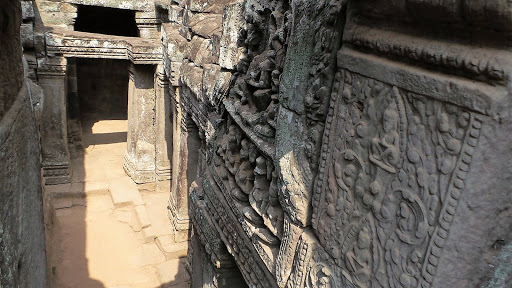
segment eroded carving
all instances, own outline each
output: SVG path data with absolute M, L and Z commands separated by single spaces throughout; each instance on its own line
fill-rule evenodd
M 290 13 L 288 6 L 288 1 L 275 1 L 273 11 L 254 11 L 246 16 L 247 27 L 239 31 L 239 45 L 243 47 L 243 52 L 237 67 L 238 74 L 234 86 L 231 90 L 229 99 L 234 105 L 235 113 L 241 117 L 243 124 L 250 128 L 257 135 L 265 141 L 272 142 L 275 136 L 275 119 L 279 105 L 279 88 L 280 76 L 283 70 L 286 50 Z
M 436 241 L 439 229 L 443 230 L 441 238 L 446 239 L 471 160 L 471 154 L 477 142 L 481 121 L 478 114 L 450 104 L 432 100 L 387 84 L 344 70 L 337 72 L 332 111 L 329 115 L 321 170 L 326 171 L 318 177 L 317 188 L 321 196 L 315 204 L 314 225 L 321 244 L 338 265 L 350 273 L 353 282 L 361 287 L 416 287 L 422 282 L 428 286 L 435 271 L 431 256 L 432 247 L 436 247 L 436 260 L 443 245 Z
M 254 235 L 267 245 L 279 247 L 284 217 L 277 196 L 277 174 L 274 170 L 273 162 L 261 154 L 257 148 L 242 132 L 236 125 L 228 125 L 227 134 L 217 136 L 222 139 L 214 157 L 215 169 L 228 193 L 236 201 L 237 208 L 244 218 L 246 224 Z

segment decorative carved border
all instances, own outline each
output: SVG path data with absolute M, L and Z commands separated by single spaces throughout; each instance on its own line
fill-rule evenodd
M 245 279 L 251 287 L 266 288 L 277 287 L 274 279 L 260 259 L 253 256 L 260 254 L 255 251 L 255 247 L 247 244 L 252 242 L 248 237 L 244 230 L 240 226 L 233 212 L 229 207 L 225 207 L 226 203 L 230 203 L 222 196 L 222 193 L 216 183 L 212 178 L 210 172 L 207 172 L 203 186 L 204 195 L 208 214 L 212 216 L 215 227 L 220 234 L 222 239 L 229 251 L 234 257 Z M 210 187 L 210 192 L 204 188 Z M 223 199 L 218 198 L 219 196 Z
M 264 140 L 255 134 L 250 128 L 243 124 L 241 117 L 237 114 L 231 100 L 224 100 L 224 106 L 236 123 L 244 132 L 249 138 L 258 148 L 264 155 L 272 159 L 275 157 L 275 147 L 273 143 Z
M 139 38 L 130 39 L 130 37 L 110 36 L 107 38 L 90 33 L 78 32 L 66 33 L 65 31 L 55 31 L 45 33 L 46 41 L 46 45 L 48 54 L 59 54 L 65 57 L 90 58 L 101 58 L 129 60 L 135 64 L 160 64 L 163 59 L 163 53 L 161 45 Z
M 510 53 L 502 50 L 486 48 L 475 47 L 414 36 L 387 30 L 383 30 L 378 28 L 373 28 L 361 25 L 351 24 L 344 34 L 344 42 L 362 51 L 371 51 L 371 53 L 377 53 L 381 56 L 390 57 L 402 61 L 405 59 L 423 65 L 431 65 L 436 68 L 443 68 L 447 70 L 452 74 L 464 74 L 474 79 L 479 79 L 490 82 L 502 82 L 509 79 L 509 75 L 504 67 L 510 66 L 512 57 Z
M 438 217 L 439 222 L 435 227 L 426 251 L 426 255 L 421 267 L 422 271 L 418 287 L 428 287 L 432 284 L 440 257 L 458 206 L 458 201 L 461 197 L 464 186 L 464 181 L 467 176 L 473 153 L 477 146 L 481 128 L 486 116 L 471 111 L 467 132 L 464 137 L 462 148 L 451 176 L 441 210 Z M 400 66 L 388 68 L 388 73 L 382 72 L 378 75 L 374 72 L 385 64 L 389 64 L 388 60 L 379 59 L 343 47 L 338 54 L 338 64 L 340 69 L 349 71 L 366 77 L 373 78 L 393 86 L 402 88 L 399 82 L 400 77 L 394 79 L 394 75 L 411 75 L 416 76 L 425 72 L 416 69 Z M 334 116 L 338 107 L 339 97 L 331 97 L 329 112 L 327 118 L 323 139 L 322 154 L 318 176 L 315 183 L 316 189 L 312 199 L 313 207 L 319 207 L 321 200 L 321 195 L 324 187 L 328 152 L 332 145 L 330 141 L 331 132 Z M 460 93 L 465 92 L 469 93 L 477 91 L 477 97 L 487 97 L 486 107 L 493 107 L 496 101 L 494 91 L 488 90 L 485 83 L 479 83 L 471 85 L 464 81 L 452 80 L 444 81 L 440 80 L 443 76 L 430 73 L 432 75 L 422 75 L 422 79 L 436 83 L 438 87 L 449 82 L 450 88 Z M 461 96 L 465 102 L 455 104 L 471 110 L 476 110 L 481 113 L 493 110 L 489 108 L 485 109 L 475 105 L 471 98 L 476 96 L 470 95 L 466 97 Z M 434 95 L 425 95 L 417 91 L 413 91 L 423 97 L 431 97 L 437 100 L 450 103 L 452 99 L 442 97 L 443 89 L 437 89 Z M 342 94 L 339 90 L 343 88 L 342 73 L 338 73 L 335 86 L 333 88 L 333 95 Z M 313 208 L 313 224 L 319 221 L 318 209 Z M 366 70 L 372 63 L 379 67 L 374 70 Z M 501 87 L 495 87 L 496 91 L 501 91 Z M 486 96 L 486 92 L 491 94 Z
M 465 137 L 463 149 L 458 160 L 448 187 L 445 199 L 443 201 L 443 206 L 439 216 L 439 223 L 436 227 L 430 240 L 422 270 L 423 279 L 419 283 L 418 287 L 430 287 L 433 281 L 446 239 L 448 238 L 449 230 L 457 211 L 458 204 L 463 192 L 464 186 L 464 181 L 467 176 L 472 158 L 478 143 L 478 138 L 480 134 L 480 130 L 482 126 L 483 118 L 477 114 L 472 114 L 470 121 L 470 128 L 467 132 Z

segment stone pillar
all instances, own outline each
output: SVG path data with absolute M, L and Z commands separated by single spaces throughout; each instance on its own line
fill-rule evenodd
M 170 93 L 172 92 L 169 88 L 169 81 L 165 73 L 163 65 L 159 65 L 157 69 L 156 82 L 157 82 L 156 89 L 156 101 L 155 105 L 156 109 L 156 143 L 155 148 L 156 152 L 156 156 L 155 160 L 156 164 L 156 180 L 164 182 L 170 187 L 171 172 L 171 168 L 172 144 L 173 129 L 171 119 L 172 115 Z
M 186 241 L 188 237 L 189 222 L 188 207 L 188 190 L 193 181 L 197 178 L 199 161 L 201 152 L 201 142 L 199 138 L 199 132 L 197 127 L 191 118 L 189 114 L 181 115 L 179 131 L 175 131 L 174 135 L 178 132 L 181 136 L 173 138 L 173 146 L 177 144 L 177 147 L 173 147 L 173 173 L 170 199 L 168 208 L 169 212 L 169 216 L 174 225 L 176 242 Z
M 141 38 L 154 39 L 160 39 L 160 31 L 161 19 L 157 16 L 155 10 L 150 12 L 136 12 L 136 22 L 139 32 Z
M 66 73 L 67 83 L 67 114 L 68 140 L 68 144 L 70 153 L 73 153 L 73 149 L 77 148 L 82 146 L 82 135 L 80 123 L 79 119 L 80 117 L 79 100 L 77 90 L 77 74 L 76 59 L 70 57 L 67 61 L 67 69 Z
M 129 72 L 128 115 L 127 152 L 126 150 L 124 165 L 125 172 L 137 183 L 141 184 L 155 181 L 155 87 L 154 82 L 155 66 L 151 65 L 137 65 L 131 64 Z
M 46 58 L 44 63 L 40 64 L 38 71 L 39 84 L 42 88 L 44 92 L 44 98 L 42 102 L 41 125 L 42 162 L 43 174 L 46 180 L 46 184 L 61 184 L 70 182 L 70 162 L 67 138 L 67 111 L 66 113 L 67 99 L 66 59 L 62 57 L 56 57 L 54 58 Z
M 74 119 L 79 118 L 79 101 L 77 91 L 77 76 L 76 59 L 72 58 L 67 59 L 67 69 L 66 73 L 68 89 L 67 93 L 68 101 L 68 112 L 67 110 L 68 117 Z

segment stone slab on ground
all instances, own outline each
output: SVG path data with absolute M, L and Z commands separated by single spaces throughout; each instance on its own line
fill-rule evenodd
M 140 246 L 137 250 L 137 265 L 141 267 L 143 267 L 149 265 L 153 265 L 161 263 L 165 261 L 165 257 L 158 247 L 155 243 L 147 243 L 149 244 L 144 244 Z
M 189 244 L 188 241 L 176 243 L 174 239 L 173 235 L 163 235 L 157 237 L 156 242 L 164 254 L 167 259 L 172 259 L 184 257 L 187 255 L 188 248 Z
M 154 241 L 156 237 L 155 232 L 152 226 L 148 226 L 150 227 L 143 228 L 141 232 L 142 232 L 142 236 L 145 243 L 148 243 Z
M 135 183 L 130 179 L 126 176 L 127 177 L 122 177 L 113 179 L 109 179 L 109 188 L 113 203 L 116 208 L 123 207 L 131 205 L 143 205 L 144 203 Z
M 107 194 L 109 190 L 109 186 L 107 182 L 105 181 L 89 181 L 85 182 L 76 182 L 71 184 L 71 192 L 74 193 L 84 193 L 89 194 L 93 193 L 98 194 Z
M 71 191 L 71 183 L 67 183 L 65 184 L 51 185 L 47 185 L 44 187 L 45 193 L 63 193 Z
M 139 232 L 143 229 L 141 225 L 137 219 L 134 212 L 131 207 L 126 207 L 124 208 L 120 208 L 113 211 L 113 214 L 116 219 L 121 222 L 129 224 L 135 232 Z
M 142 228 L 146 228 L 150 226 L 151 224 L 147 211 L 145 206 L 141 205 L 140 206 L 136 206 L 134 209 L 134 212 Z
M 152 226 L 155 232 L 155 236 L 158 236 L 172 234 L 173 230 L 172 228 L 172 224 L 167 215 L 167 208 L 169 196 L 169 192 L 164 193 L 144 192 L 139 189 L 143 198 L 148 216 Z

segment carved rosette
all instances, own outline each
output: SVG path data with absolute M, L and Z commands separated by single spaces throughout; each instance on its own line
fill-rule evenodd
M 360 287 L 416 287 L 421 283 L 430 283 L 452 220 L 456 210 L 470 162 L 473 149 L 476 145 L 482 121 L 479 115 L 467 109 L 439 101 L 342 69 L 337 73 L 330 113 L 327 121 L 320 173 L 317 180 L 317 194 L 314 199 L 314 216 L 313 224 L 321 244 L 338 265 L 352 277 L 352 282 Z

